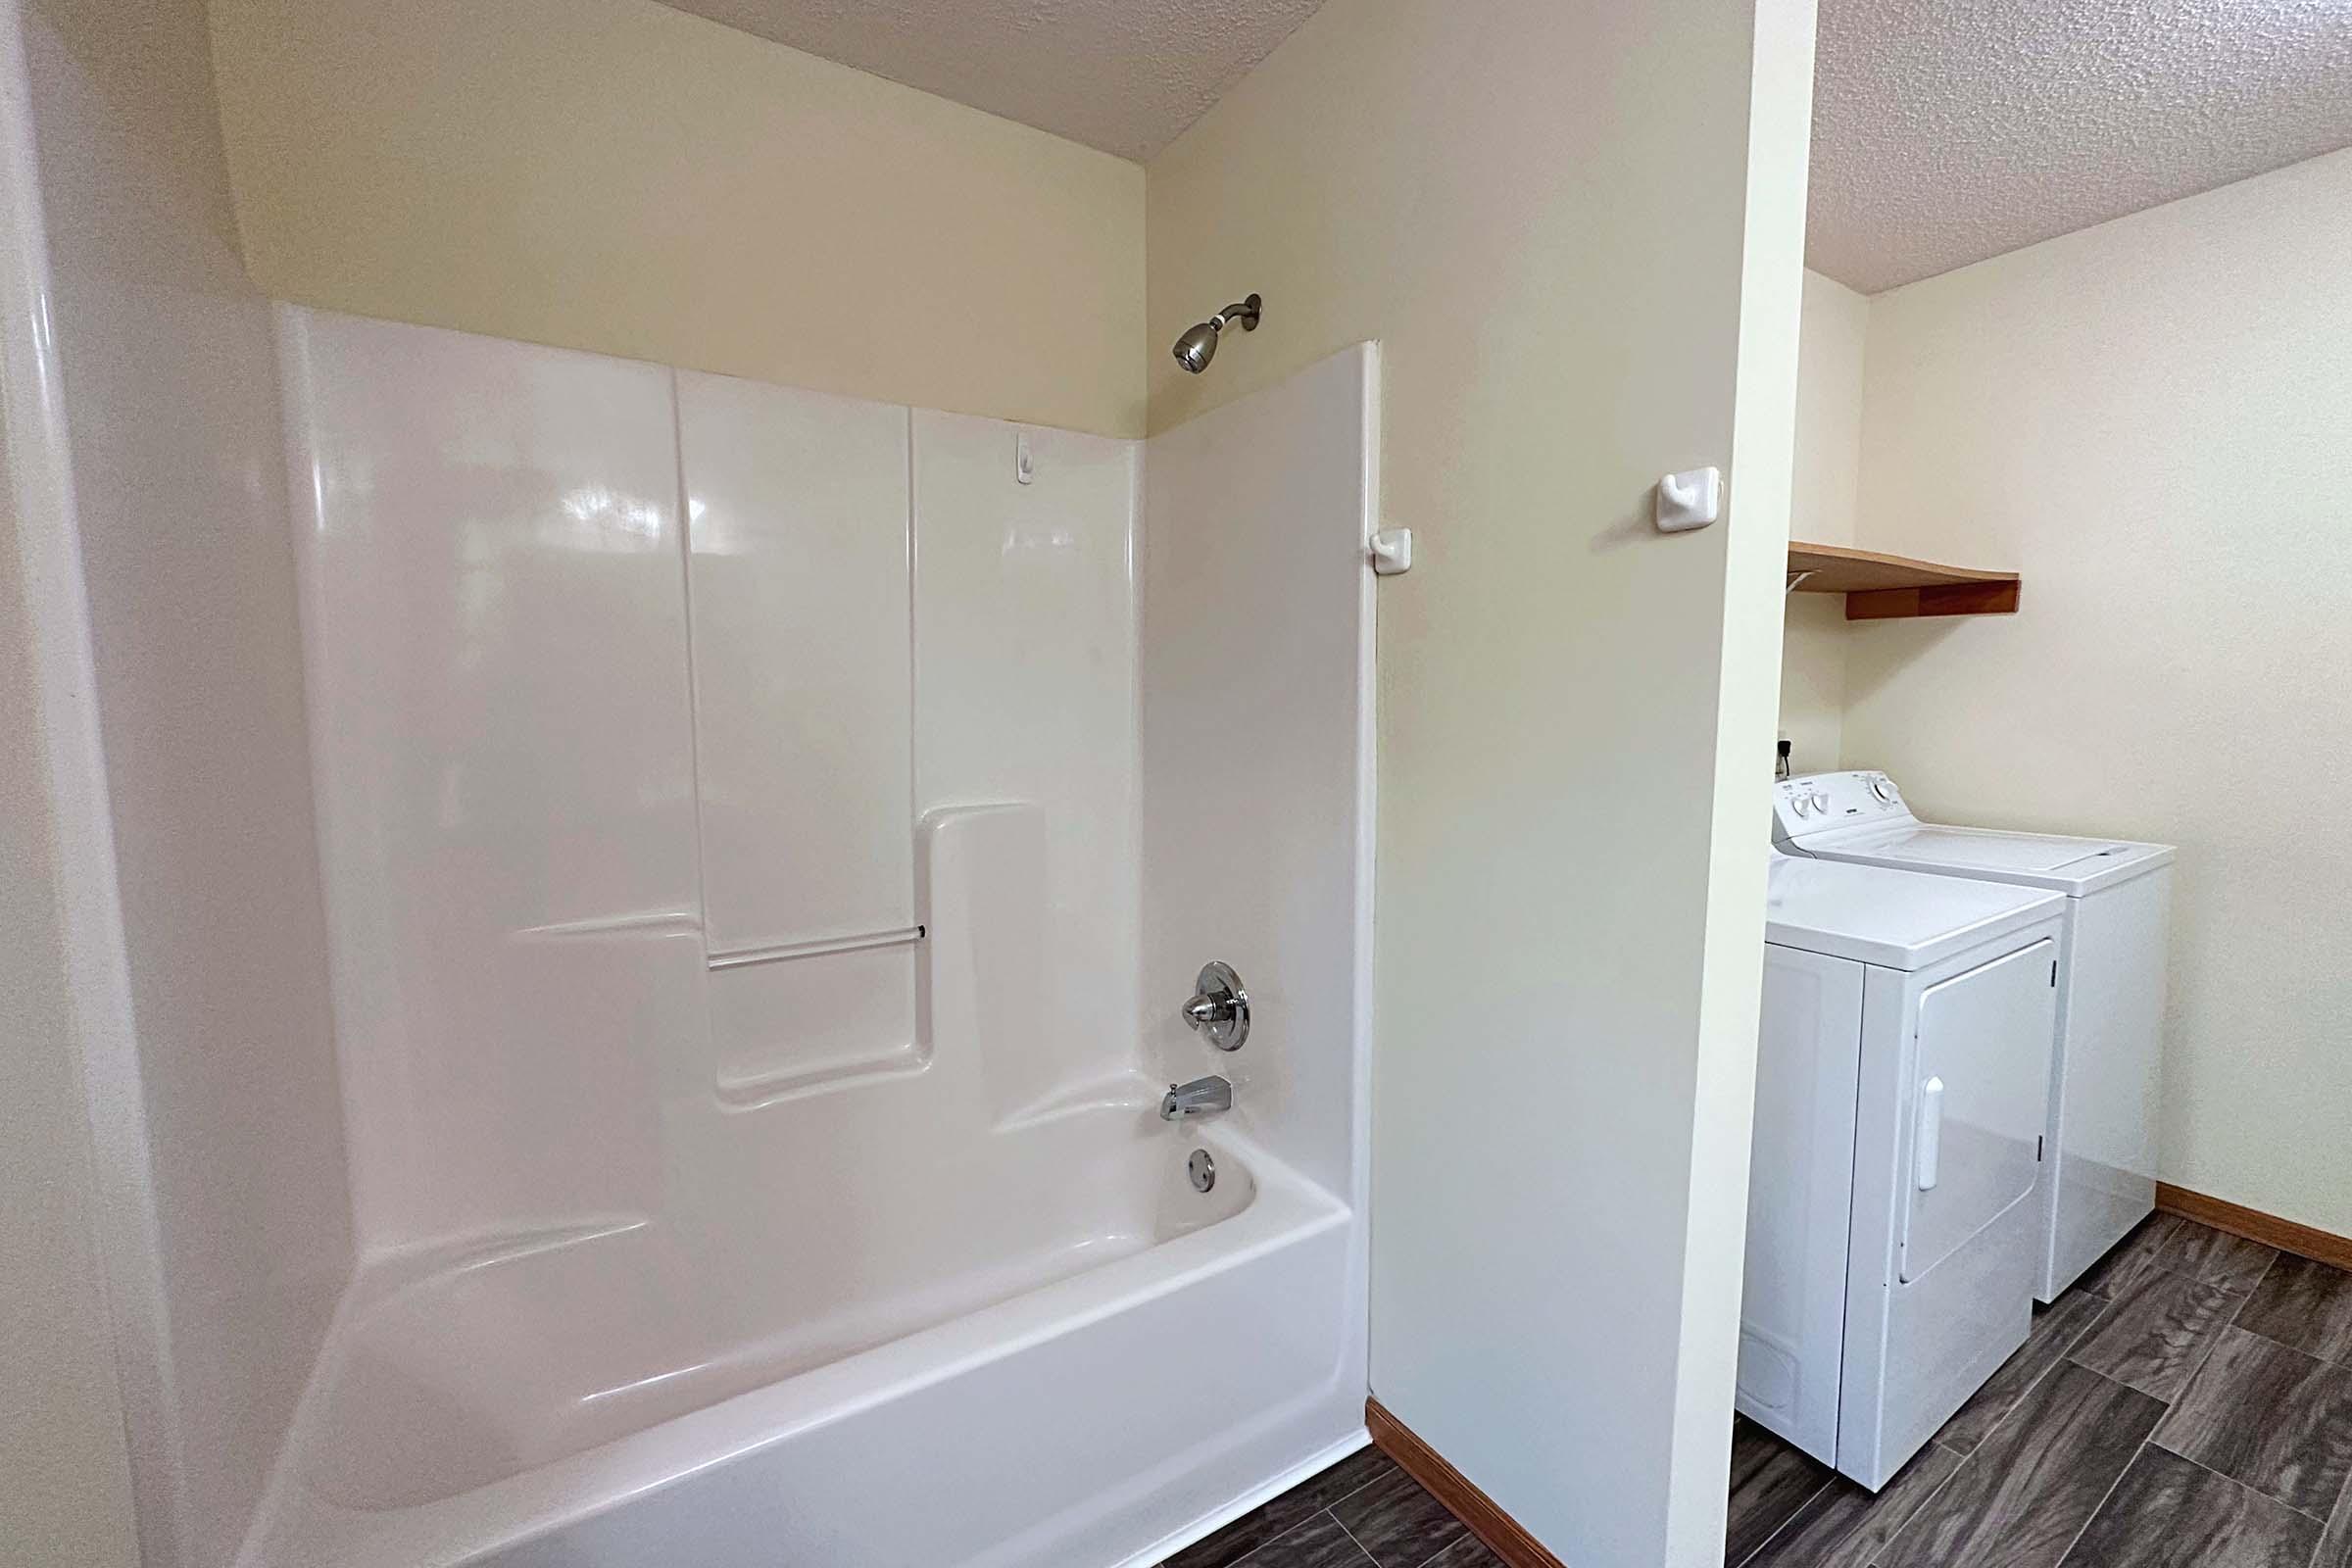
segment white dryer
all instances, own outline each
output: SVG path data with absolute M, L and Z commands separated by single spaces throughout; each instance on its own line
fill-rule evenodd
M 1775 851 L 1772 860 L 1736 1407 L 1792 1444 L 1875 1491 L 1886 1483 L 2027 1339 L 2037 1238 L 2036 1179 L 2056 1006 L 2054 975 L 2065 900 L 2041 891 L 1793 858 Z
M 1883 772 L 1859 770 L 1802 776 L 1776 784 L 1774 836 L 1783 849 L 1809 857 L 2050 890 L 2067 896 L 2058 1024 L 2049 1106 L 2036 1299 L 2050 1302 L 2154 1208 L 2167 939 L 2174 849 L 2166 845 L 1925 824 L 1916 820 L 1893 782 Z

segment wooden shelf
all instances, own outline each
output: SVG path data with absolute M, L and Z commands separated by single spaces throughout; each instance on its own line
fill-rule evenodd
M 1847 620 L 2016 612 L 2022 581 L 2017 573 L 1977 570 L 1871 551 L 1790 541 L 1787 564 L 1792 592 L 1844 594 Z

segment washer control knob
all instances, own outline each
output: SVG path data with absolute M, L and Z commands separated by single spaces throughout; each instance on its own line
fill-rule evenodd
M 1883 778 L 1874 780 L 1871 785 L 1871 792 L 1881 803 L 1891 804 L 1895 801 L 1895 792 L 1889 781 Z
M 1825 792 L 1815 791 L 1810 798 L 1813 808 L 1816 812 L 1825 812 L 1829 809 L 1831 803 L 1830 798 Z

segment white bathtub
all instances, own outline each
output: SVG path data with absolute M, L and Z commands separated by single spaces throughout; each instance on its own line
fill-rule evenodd
M 1169 1128 L 1139 1098 L 1073 1111 L 992 1142 L 1004 1152 L 987 1180 L 946 1184 L 924 1212 L 931 1244 L 889 1258 L 811 1254 L 812 1237 L 689 1237 L 656 1223 L 623 1224 L 468 1255 L 388 1260 L 365 1271 L 342 1308 L 244 1559 L 253 1568 L 404 1568 L 803 1564 L 832 1568 L 1095 1568 L 1148 1561 L 1281 1476 L 1361 1442 L 1361 1353 L 1346 1310 L 1359 1267 L 1348 1208 L 1232 1131 Z M 1184 1162 L 1197 1146 L 1217 1159 L 1216 1188 L 1194 1192 Z M 827 1305 L 808 1283 L 857 1281 L 856 1301 Z

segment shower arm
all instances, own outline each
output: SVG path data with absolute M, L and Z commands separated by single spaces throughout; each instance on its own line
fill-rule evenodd
M 1245 331 L 1254 331 L 1258 324 L 1262 307 L 1258 296 L 1254 293 L 1245 300 L 1231 304 L 1214 314 L 1210 321 L 1220 331 L 1230 322 L 1238 320 Z

